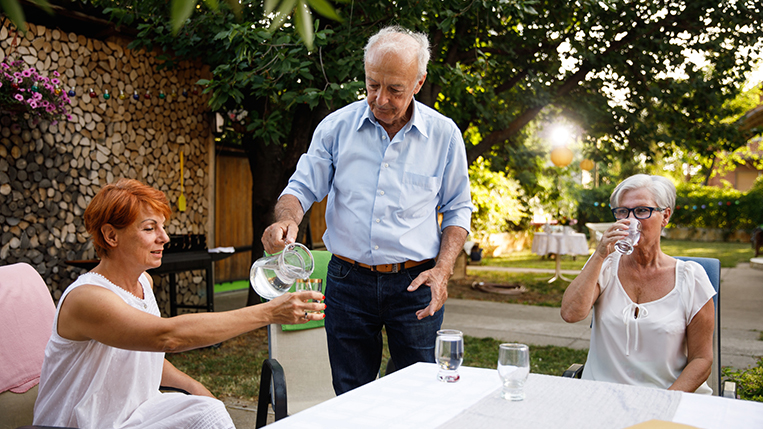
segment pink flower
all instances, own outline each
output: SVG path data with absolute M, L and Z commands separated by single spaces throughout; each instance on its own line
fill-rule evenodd
M 30 77 L 32 73 L 29 69 L 22 71 L 22 75 L 25 77 Z
M 56 77 L 59 77 L 60 75 L 57 71 L 53 71 L 53 75 Z
M 51 83 L 54 85 L 60 85 L 60 80 L 55 78 L 51 80 Z
M 34 109 L 38 107 L 37 102 L 34 100 L 29 100 L 28 103 L 30 107 Z
M 16 100 L 21 101 L 23 102 L 24 100 L 23 96 L 20 94 L 16 94 L 14 97 Z

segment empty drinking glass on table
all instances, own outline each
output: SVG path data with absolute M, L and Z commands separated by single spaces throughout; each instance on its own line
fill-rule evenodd
M 463 361 L 464 349 L 463 335 L 460 330 L 438 330 L 435 347 L 435 359 L 439 367 L 437 376 L 438 380 L 449 383 L 458 381 L 461 378 L 457 371 Z
M 641 223 L 636 219 L 629 219 L 630 223 L 628 226 L 628 236 L 625 238 L 620 240 L 615 243 L 615 249 L 622 254 L 627 255 L 632 253 L 640 238 L 641 228 Z
M 529 357 L 529 347 L 523 344 L 509 343 L 504 343 L 499 346 L 499 354 L 497 367 L 499 376 L 502 382 L 502 388 L 501 397 L 508 400 L 516 401 L 520 401 L 525 398 L 524 385 L 528 377 L 530 368 Z

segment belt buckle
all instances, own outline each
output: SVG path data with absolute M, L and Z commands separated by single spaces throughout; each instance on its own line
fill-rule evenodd
M 402 264 L 395 263 L 391 265 L 393 266 L 391 272 L 392 273 L 398 273 L 399 271 L 399 266 Z

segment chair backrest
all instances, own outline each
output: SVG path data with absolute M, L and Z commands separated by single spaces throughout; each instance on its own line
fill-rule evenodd
M 711 367 L 711 374 L 708 380 L 708 384 L 715 395 L 722 395 L 721 388 L 721 350 L 720 327 L 720 303 L 721 265 L 719 260 L 714 258 L 690 257 L 679 257 L 675 259 L 695 262 L 701 265 L 705 270 L 717 294 L 713 298 L 715 310 L 715 323 L 713 337 L 713 364 Z
M 279 325 L 273 324 L 268 326 L 269 348 L 269 357 L 278 361 L 283 368 L 285 376 L 288 396 L 287 405 L 287 411 L 289 415 L 293 414 L 336 396 L 333 388 L 326 336 L 322 321 L 299 325 Z M 324 287 L 324 295 L 330 292 L 325 289 L 327 267 L 332 255 L 326 251 L 312 251 L 315 262 L 315 268 L 311 278 L 322 280 Z
M 50 337 L 56 309 L 50 293 L 44 281 L 33 267 L 24 263 L 0 266 L 0 369 L 0 429 L 12 428 L 32 424 L 34 403 L 37 396 L 37 389 L 46 345 Z

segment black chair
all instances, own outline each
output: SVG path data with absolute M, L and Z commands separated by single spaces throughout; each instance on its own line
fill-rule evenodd
M 713 364 L 711 368 L 711 374 L 708 380 L 708 384 L 715 393 L 719 396 L 737 398 L 736 383 L 729 381 L 721 381 L 721 374 L 720 320 L 720 272 L 721 266 L 719 260 L 714 258 L 688 257 L 676 257 L 676 259 L 695 262 L 701 265 L 705 270 L 717 294 L 713 298 L 715 310 L 715 323 L 713 335 Z M 584 364 L 573 364 L 562 373 L 562 377 L 581 378 L 584 367 Z

